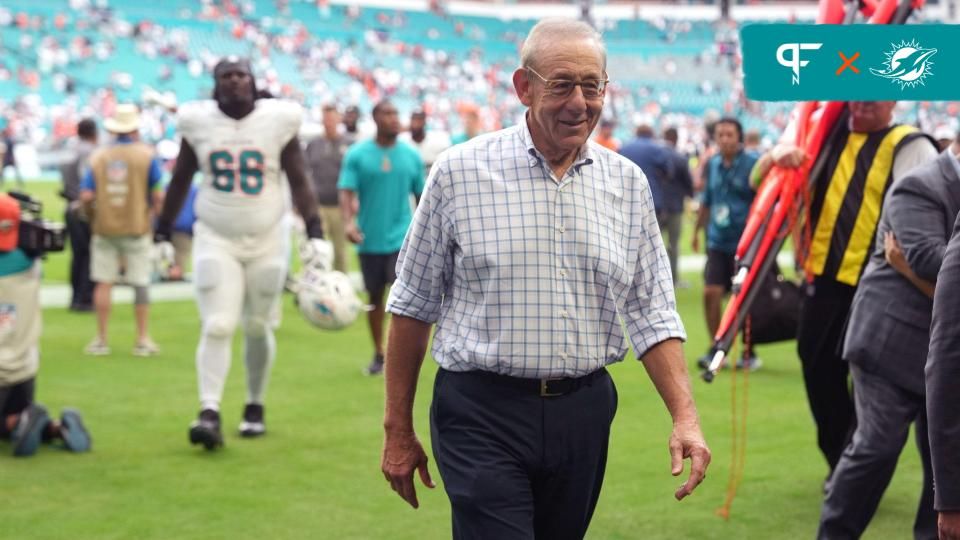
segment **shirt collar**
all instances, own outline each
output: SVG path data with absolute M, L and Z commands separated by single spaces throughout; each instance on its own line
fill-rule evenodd
M 745 153 L 746 152 L 741 148 L 733 158 L 729 167 L 724 167 L 724 158 L 722 154 L 718 152 L 715 154 L 717 158 L 719 166 L 722 168 L 727 168 L 732 169 L 736 168 L 739 162 Z
M 535 147 L 529 127 L 527 115 L 524 115 L 524 120 L 519 130 L 521 139 L 528 155 L 528 165 L 532 167 L 546 161 L 541 152 Z M 578 155 L 571 167 L 578 171 L 583 166 L 592 164 L 597 157 L 596 152 L 589 139 L 580 147 Z

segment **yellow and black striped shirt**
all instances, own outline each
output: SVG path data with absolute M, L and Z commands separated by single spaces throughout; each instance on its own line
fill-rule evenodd
M 884 197 L 891 183 L 894 159 L 901 147 L 913 139 L 927 136 L 910 125 L 894 125 L 879 131 L 868 133 L 851 133 L 847 126 L 847 112 L 838 119 L 836 126 L 826 142 L 810 174 L 813 191 L 809 217 L 811 225 L 812 238 L 805 266 L 808 274 L 831 278 L 838 282 L 856 286 L 869 256 L 874 246 L 876 230 Z

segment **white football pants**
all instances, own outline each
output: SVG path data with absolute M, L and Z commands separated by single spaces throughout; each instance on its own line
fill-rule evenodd
M 276 346 L 273 331 L 279 323 L 280 302 L 289 262 L 289 227 L 284 223 L 263 236 L 226 239 L 199 223 L 195 224 L 193 249 L 196 298 L 202 326 L 196 360 L 201 408 L 219 410 L 232 356 L 232 339 L 237 325 L 242 319 L 244 334 L 244 355 L 247 378 L 247 403 L 263 404 L 271 368 L 275 358 Z

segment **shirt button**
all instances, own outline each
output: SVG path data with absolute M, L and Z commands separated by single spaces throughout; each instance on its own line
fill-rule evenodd
M 566 229 L 564 225 L 560 225 L 558 229 L 560 233 L 565 233 Z
M 568 316 L 568 312 L 565 310 L 560 310 L 559 313 L 560 317 L 565 318 L 569 317 Z
M 565 278 L 567 275 L 567 274 L 566 270 L 561 269 L 559 272 L 559 274 L 560 276 Z
M 560 359 L 565 360 L 567 359 L 567 355 L 565 352 L 561 351 L 558 355 Z

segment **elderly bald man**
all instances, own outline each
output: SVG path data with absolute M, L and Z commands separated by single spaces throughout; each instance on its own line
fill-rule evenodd
M 432 487 L 426 455 L 414 432 L 412 410 L 418 375 L 434 323 L 433 355 L 440 367 L 436 376 L 431 413 L 433 451 L 452 506 L 454 539 L 583 538 L 596 505 L 604 474 L 610 428 L 617 406 L 617 392 L 605 366 L 623 359 L 627 352 L 623 327 L 672 416 L 675 425 L 669 440 L 673 474 L 680 475 L 685 457 L 691 459 L 691 475 L 675 494 L 679 500 L 689 495 L 702 480 L 711 455 L 702 435 L 681 348 L 685 333 L 675 306 L 669 261 L 661 239 L 647 179 L 635 164 L 588 139 L 601 116 L 607 82 L 605 48 L 597 32 L 579 21 L 547 20 L 538 23 L 527 36 L 513 80 L 520 102 L 528 108 L 524 121 L 513 127 L 473 139 L 442 154 L 435 164 L 398 261 L 398 276 L 387 305 L 393 316 L 386 357 L 386 416 L 382 470 L 393 489 L 415 508 L 418 504 L 412 476 L 416 469 L 425 485 Z

